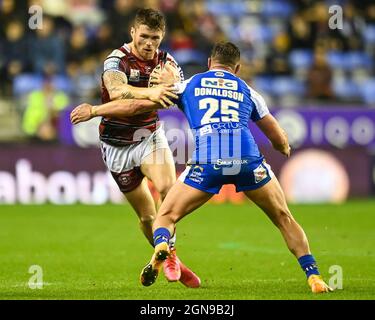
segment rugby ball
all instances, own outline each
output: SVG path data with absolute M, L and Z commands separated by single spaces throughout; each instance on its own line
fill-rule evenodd
M 165 64 L 163 63 L 162 62 L 157 65 L 152 71 L 149 78 L 148 87 L 153 87 L 155 84 L 152 82 L 157 78 L 156 74 L 160 72 L 163 72 L 164 69 L 167 74 L 170 70 L 172 72 L 171 76 L 172 76 L 174 80 L 173 82 L 180 82 L 181 80 L 180 73 L 176 65 L 173 61 L 167 61 Z M 167 65 L 171 67 L 166 69 L 166 67 Z

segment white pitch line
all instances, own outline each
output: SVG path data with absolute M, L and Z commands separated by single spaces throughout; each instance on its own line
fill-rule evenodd
M 57 284 L 58 283 L 50 282 L 44 282 L 42 283 L 35 283 L 31 284 L 36 286 L 39 285 L 45 286 L 49 286 Z M 29 283 L 17 283 L 19 284 L 11 285 L 11 287 L 25 287 L 29 288 Z

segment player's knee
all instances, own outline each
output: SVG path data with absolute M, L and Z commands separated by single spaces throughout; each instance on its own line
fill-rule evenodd
M 168 179 L 166 179 L 166 180 L 156 186 L 156 188 L 158 192 L 159 193 L 162 200 L 164 200 L 164 199 L 171 188 L 173 184 L 173 181 Z
M 174 223 L 178 222 L 179 218 L 179 216 L 177 212 L 171 209 L 172 210 L 164 210 L 159 212 L 158 215 L 159 217 L 163 217 L 163 219 L 168 220 L 169 223 Z
M 153 223 L 155 219 L 156 218 L 152 215 L 144 215 L 140 217 L 140 223 L 143 225 L 151 225 L 151 227 Z
M 276 217 L 276 222 L 275 220 L 276 225 L 280 228 L 287 228 L 292 224 L 294 220 L 289 210 L 285 209 L 279 209 L 277 214 Z

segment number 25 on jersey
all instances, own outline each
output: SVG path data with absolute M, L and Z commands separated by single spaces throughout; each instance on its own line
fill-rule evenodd
M 199 100 L 199 110 L 207 110 L 201 120 L 201 124 L 203 125 L 211 123 L 224 122 L 239 122 L 239 113 L 238 111 L 239 107 L 239 103 L 229 100 L 224 99 L 220 100 L 212 98 L 207 98 Z M 214 117 L 214 115 L 220 108 L 220 117 Z

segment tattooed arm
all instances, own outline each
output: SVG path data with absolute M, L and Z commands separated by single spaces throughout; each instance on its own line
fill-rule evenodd
M 179 98 L 173 93 L 174 89 L 173 86 L 169 86 L 163 85 L 155 87 L 149 88 L 140 88 L 129 85 L 125 74 L 121 72 L 113 71 L 109 70 L 103 73 L 103 81 L 105 86 L 108 91 L 111 100 L 128 99 L 146 99 L 159 104 L 166 108 L 175 104 L 169 98 Z
M 157 104 L 149 100 L 143 100 L 128 99 L 124 100 L 116 100 L 109 102 L 105 104 L 93 106 L 92 104 L 84 103 L 78 106 L 72 111 L 70 115 L 70 119 L 72 124 L 76 124 L 87 121 L 93 118 L 98 116 L 111 117 L 117 117 L 138 115 L 139 114 L 152 111 L 164 108 L 159 104 Z

